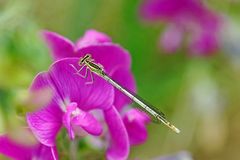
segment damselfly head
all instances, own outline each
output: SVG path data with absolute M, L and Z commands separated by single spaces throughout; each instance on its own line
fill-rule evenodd
M 79 64 L 82 65 L 86 62 L 84 61 L 91 59 L 91 55 L 90 54 L 86 54 L 85 56 L 81 58 Z

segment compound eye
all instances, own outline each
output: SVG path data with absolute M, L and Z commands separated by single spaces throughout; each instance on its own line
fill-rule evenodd
M 79 63 L 81 66 L 84 62 L 84 58 L 81 58 L 79 62 Z
M 85 57 L 87 58 L 91 58 L 91 55 L 90 54 L 86 54 Z

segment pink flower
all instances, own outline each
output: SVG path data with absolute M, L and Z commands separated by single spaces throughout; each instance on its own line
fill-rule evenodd
M 133 91 L 135 90 L 135 84 L 134 79 L 130 71 L 131 63 L 130 57 L 127 51 L 122 48 L 118 45 L 112 43 L 110 38 L 104 34 L 93 30 L 90 30 L 75 44 L 69 40 L 55 33 L 46 31 L 43 34 L 47 41 L 47 43 L 52 51 L 52 55 L 55 62 L 50 68 L 48 72 L 40 73 L 34 80 L 30 90 L 34 91 L 41 90 L 45 88 L 50 88 L 54 94 L 51 102 L 38 111 L 27 114 L 27 120 L 31 129 L 39 141 L 46 146 L 55 146 L 55 139 L 58 132 L 63 125 L 67 129 L 70 139 L 74 139 L 75 135 L 85 135 L 87 133 L 93 136 L 98 136 L 102 135 L 102 125 L 98 119 L 91 111 L 97 110 L 103 113 L 103 116 L 108 127 L 110 138 L 110 143 L 106 155 L 107 159 L 127 159 L 129 152 L 129 138 L 127 130 L 129 128 L 124 125 L 121 115 L 119 113 L 125 105 L 129 104 L 131 101 L 100 77 L 94 75 L 94 83 L 90 85 L 84 84 L 87 80 L 76 74 L 75 68 L 79 69 L 81 67 L 78 64 L 79 58 L 87 54 L 91 54 L 96 61 L 104 66 L 105 71 L 114 79 L 127 88 Z M 137 129 L 143 130 L 146 121 L 142 120 L 141 116 L 146 117 L 144 114 L 138 114 L 127 124 L 136 123 Z M 142 141 L 146 139 L 146 132 L 144 132 L 145 135 L 135 139 Z M 137 138 L 140 135 L 135 133 Z
M 61 127 L 65 127 L 67 129 L 70 139 L 73 139 L 76 134 L 88 133 L 94 136 L 99 136 L 102 132 L 102 126 L 98 120 L 88 111 L 98 109 L 104 110 L 104 114 L 108 114 L 110 113 L 114 115 L 107 122 L 111 123 L 112 119 L 115 123 L 114 128 L 120 132 L 115 132 L 112 134 L 118 134 L 122 141 L 126 153 L 128 141 L 127 134 L 122 122 L 116 118 L 120 116 L 118 113 L 113 107 L 113 89 L 111 85 L 107 84 L 104 80 L 99 77 L 95 77 L 95 81 L 93 85 L 85 85 L 85 79 L 84 79 L 74 73 L 77 73 L 71 65 L 78 67 L 79 58 L 67 58 L 55 62 L 50 68 L 48 72 L 44 72 L 37 75 L 32 84 L 31 89 L 33 91 L 42 90 L 46 88 L 52 89 L 53 97 L 50 103 L 35 112 L 27 114 L 27 121 L 30 128 L 38 140 L 43 144 L 50 147 L 55 146 L 55 138 Z
M 118 81 L 121 84 L 130 90 L 135 92 L 136 88 L 134 78 L 130 70 L 131 66 L 131 58 L 128 52 L 119 45 L 111 42 L 111 38 L 104 34 L 100 32 L 93 30 L 88 30 L 83 37 L 80 38 L 75 44 L 68 39 L 56 33 L 47 31 L 43 32 L 43 35 L 51 51 L 52 56 L 55 61 L 64 58 L 74 57 L 78 58 L 82 57 L 86 54 L 91 54 L 93 58 L 99 63 L 103 65 L 105 70 L 113 79 Z M 114 89 L 114 93 L 116 98 L 114 98 L 114 105 L 119 111 L 127 104 L 128 104 L 132 101 L 116 89 Z
M 17 160 L 34 160 L 32 159 L 39 160 L 57 160 L 58 158 L 57 152 L 55 147 L 49 147 L 41 144 L 37 144 L 33 146 L 24 145 L 16 142 L 12 140 L 6 135 L 0 135 L 0 153 L 10 158 Z
M 169 25 L 166 30 L 160 39 L 160 45 L 164 48 L 166 52 L 175 52 L 180 46 L 183 41 L 184 37 L 184 33 L 190 34 L 187 38 L 188 47 L 191 54 L 200 55 L 208 55 L 214 53 L 219 47 L 219 35 L 221 27 L 221 19 L 219 15 L 211 10 L 200 0 L 145 0 L 140 9 L 140 13 L 143 18 L 152 21 L 161 21 L 165 22 Z
M 69 57 L 81 57 L 88 53 L 90 53 L 97 62 L 103 65 L 107 73 L 115 80 L 123 86 L 136 93 L 136 86 L 134 78 L 130 70 L 131 64 L 131 59 L 129 53 L 124 49 L 120 45 L 112 43 L 111 38 L 105 34 L 94 30 L 88 30 L 75 44 L 68 39 L 56 33 L 47 31 L 43 32 L 43 36 L 52 52 L 52 56 L 54 60 Z M 144 142 L 147 138 L 146 123 L 147 125 L 150 121 L 149 117 L 145 113 L 141 112 L 136 109 L 132 109 L 128 112 L 123 113 L 123 107 L 131 103 L 130 99 L 118 90 L 114 88 L 114 105 L 117 109 L 122 114 L 130 140 L 130 144 L 139 144 Z M 129 120 L 128 117 L 132 117 Z

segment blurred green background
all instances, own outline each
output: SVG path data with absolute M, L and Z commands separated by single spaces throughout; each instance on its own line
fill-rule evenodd
M 46 0 L 0 0 L 0 134 L 5 132 L 24 122 L 23 114 L 26 109 L 22 102 L 25 96 L 25 92 L 36 74 L 41 71 L 46 70 L 51 63 L 49 51 L 38 34 L 44 29 L 60 33 L 74 41 L 84 34 L 86 30 L 92 28 L 106 33 L 116 42 L 131 52 L 132 60 L 132 70 L 136 79 L 138 93 L 150 102 L 165 112 L 168 116 L 182 131 L 180 135 L 176 135 L 165 127 L 154 124 L 148 125 L 149 137 L 147 143 L 132 148 L 130 158 L 148 159 L 185 150 L 190 151 L 196 160 L 237 160 L 240 156 L 240 127 L 239 123 L 240 119 L 240 50 L 237 43 L 240 38 L 240 0 L 206 0 L 207 4 L 225 16 L 233 27 L 225 27 L 222 39 L 222 46 L 220 51 L 211 57 L 194 57 L 187 55 L 187 50 L 183 47 L 175 54 L 165 54 L 157 46 L 158 39 L 165 25 L 160 23 L 150 24 L 142 21 L 138 14 L 138 8 L 141 1 L 137 0 Z

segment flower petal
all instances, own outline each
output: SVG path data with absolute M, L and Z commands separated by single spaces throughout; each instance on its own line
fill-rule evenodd
M 49 100 L 44 103 L 40 103 L 45 105 L 41 107 L 43 108 L 46 105 L 49 105 L 49 103 L 53 103 L 56 107 L 62 99 L 62 93 L 56 87 L 49 74 L 47 73 L 49 72 L 41 72 L 35 77 L 30 87 L 30 94 L 33 93 L 37 93 L 38 97 L 32 97 L 33 99 L 32 101 L 36 103 L 39 103 L 39 97 L 40 98 L 44 100 L 47 99 L 49 99 L 49 97 L 47 98 L 42 96 L 50 96 L 50 100 Z M 46 94 L 46 92 L 47 91 L 50 93 Z M 39 94 L 42 92 L 44 94 Z M 37 106 L 39 106 L 38 104 Z M 41 96 L 43 97 L 40 97 Z
M 59 117 L 57 112 L 59 112 L 59 111 L 55 109 L 59 106 L 54 106 L 52 105 L 32 113 L 28 113 L 27 116 L 27 122 L 31 130 L 39 141 L 43 144 L 47 146 L 55 146 L 55 139 L 57 134 L 60 129 L 62 124 L 61 121 L 61 117 Z
M 129 54 L 128 51 L 123 48 L 119 45 L 111 42 L 111 38 L 106 35 L 106 34 L 99 32 L 95 30 L 88 30 L 82 38 L 80 38 L 76 45 L 76 48 L 74 45 L 71 41 L 56 33 L 47 31 L 43 32 L 44 37 L 46 40 L 53 53 L 52 53 L 55 60 L 62 59 L 60 58 L 75 57 L 82 57 L 87 54 L 91 54 L 94 59 L 99 63 L 104 66 L 105 69 L 109 74 L 117 68 L 120 67 L 130 68 L 131 64 L 131 59 Z
M 113 87 L 102 78 L 93 73 L 94 80 L 92 84 L 86 84 L 87 80 L 87 79 L 82 77 L 78 74 L 76 74 L 77 70 L 80 68 L 79 63 L 78 64 L 79 60 L 78 58 L 67 58 L 58 61 L 51 66 L 49 70 L 49 74 L 53 83 L 57 89 L 59 94 L 60 94 L 64 102 L 70 101 L 71 102 L 75 102 L 82 108 L 79 108 L 85 111 L 96 108 L 101 109 L 106 109 L 110 107 L 111 107 L 114 98 Z M 89 70 L 88 72 L 88 76 L 89 78 L 91 73 Z
M 186 5 L 184 1 L 176 0 L 170 0 L 172 1 L 166 0 L 145 0 L 143 4 L 140 7 L 140 15 L 144 18 L 148 20 L 152 20 L 154 21 L 158 19 L 168 20 L 177 15 L 180 15 L 176 13 L 178 13 L 181 11 L 185 11 L 183 10 L 182 10 L 182 6 Z
M 80 127 L 80 130 L 83 129 L 89 133 L 93 135 L 100 135 L 102 132 L 102 127 L 100 123 L 95 119 L 93 115 L 80 109 L 77 107 L 77 103 L 70 103 L 67 107 L 67 111 L 64 115 L 63 118 L 63 122 L 67 129 L 71 139 L 73 139 L 75 135 L 74 134 L 74 129 L 76 129 L 76 127 Z
M 59 158 L 58 159 L 58 155 L 57 151 L 56 146 L 52 147 L 50 147 L 40 144 L 39 146 L 33 154 L 34 154 L 32 158 L 31 159 L 47 160 L 58 160 Z
M 114 44 L 109 42 L 105 42 L 105 43 L 92 44 L 78 49 L 77 52 L 78 57 L 82 57 L 87 54 L 91 54 L 93 59 L 98 63 L 102 65 L 107 73 L 110 74 L 111 74 L 118 68 L 123 67 L 129 69 L 130 69 L 131 65 L 131 59 L 130 55 L 127 50 L 126 50 L 119 45 L 118 44 Z
M 106 156 L 108 160 L 123 160 L 127 159 L 129 152 L 129 141 L 126 129 L 118 112 L 115 107 L 111 107 L 110 109 L 104 111 L 104 115 L 110 134 L 110 145 L 107 151 L 107 155 Z
M 44 72 L 37 75 L 33 82 L 31 86 L 31 91 L 41 91 L 41 89 L 45 89 L 47 87 L 52 90 L 53 97 L 52 101 L 44 106 L 43 106 L 37 111 L 30 113 L 27 114 L 27 121 L 30 128 L 39 141 L 43 144 L 47 146 L 54 146 L 55 144 L 55 138 L 57 133 L 61 127 L 62 123 L 62 112 L 59 106 L 59 101 L 61 101 L 61 97 L 51 80 L 48 74 L 49 73 Z
M 161 37 L 160 41 L 161 45 L 164 49 L 166 52 L 170 53 L 174 52 L 180 47 L 183 37 L 183 32 L 184 32 L 182 28 L 178 26 L 177 26 L 174 24 L 170 25 L 169 25 L 167 29 L 163 34 Z
M 219 47 L 219 37 L 212 32 L 214 31 L 210 32 L 203 33 L 200 35 L 199 35 L 192 37 L 189 47 L 190 47 L 190 53 L 193 55 L 209 55 L 214 53 Z
M 116 81 L 123 87 L 130 91 L 130 92 L 135 93 L 136 91 L 136 85 L 135 80 L 132 74 L 129 69 L 122 68 L 118 68 L 120 69 L 115 70 L 111 76 L 112 79 Z M 114 106 L 119 110 L 117 111 L 121 111 L 122 108 L 128 104 L 130 104 L 132 100 L 125 95 L 120 91 L 118 89 L 114 88 L 115 96 L 114 102 Z
M 150 121 L 150 117 L 145 113 L 136 109 L 131 109 L 124 115 L 123 120 L 127 130 L 131 145 L 137 145 L 143 143 L 147 138 L 148 133 L 147 135 L 146 123 L 147 125 Z
M 71 122 L 71 117 L 72 119 L 71 115 L 72 117 L 72 113 L 77 107 L 77 103 L 75 103 L 71 102 L 71 103 L 67 105 L 66 112 L 65 114 L 64 112 L 63 119 L 63 123 L 64 125 L 67 129 L 70 139 L 72 140 L 76 137 L 75 136 Z
M 76 44 L 76 48 L 81 48 L 87 45 L 91 45 L 97 43 L 111 42 L 112 41 L 110 37 L 105 34 L 101 32 L 99 32 L 93 29 L 90 29 L 85 32 L 84 36 L 79 39 Z
M 97 136 L 98 136 L 102 133 L 103 129 L 101 125 L 95 118 L 93 115 L 87 112 L 81 111 L 81 113 L 77 116 L 72 119 L 72 123 L 73 125 L 81 127 L 90 134 Z
M 49 48 L 51 49 L 52 53 L 51 53 L 55 61 L 56 60 L 63 58 L 70 57 L 74 57 L 74 44 L 68 39 L 54 32 L 44 31 L 43 30 L 42 34 Z
M 52 152 L 51 156 L 52 154 L 52 159 L 54 160 L 58 160 L 59 159 L 57 147 L 55 146 L 53 147 L 51 147 L 51 154 Z
M 198 0 L 149 0 L 145 0 L 143 4 L 141 5 L 140 10 L 140 15 L 144 18 L 148 20 L 158 20 L 173 21 L 183 19 L 199 19 L 204 16 L 207 11 L 208 13 L 208 9 L 204 6 L 202 2 Z
M 0 135 L 0 153 L 4 155 L 10 157 L 8 158 L 13 158 L 19 160 L 24 160 L 31 159 L 32 155 L 32 153 L 36 147 L 25 146 L 17 143 L 12 140 L 5 135 Z

